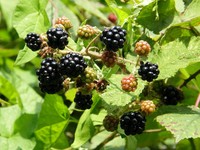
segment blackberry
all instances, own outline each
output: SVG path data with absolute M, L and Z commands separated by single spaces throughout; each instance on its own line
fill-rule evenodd
M 76 104 L 76 108 L 84 110 L 86 109 L 90 109 L 93 102 L 92 99 L 92 95 L 88 94 L 87 95 L 83 95 L 80 91 L 78 91 L 75 96 L 74 101 Z
M 42 42 L 42 39 L 39 37 L 41 36 L 35 33 L 28 33 L 25 39 L 25 44 L 26 42 L 27 47 L 34 51 L 39 50 L 41 46 Z
M 183 100 L 183 92 L 175 87 L 171 85 L 170 85 L 163 87 L 163 89 L 161 91 L 161 99 L 164 104 L 169 105 L 175 105 L 182 100 Z
M 137 86 L 137 80 L 132 74 L 128 76 L 127 76 L 123 78 L 122 78 L 121 82 L 121 86 L 124 91 L 131 92 L 131 91 L 134 92 L 136 90 Z
M 71 21 L 67 18 L 63 16 L 64 17 L 57 18 L 55 22 L 55 24 L 60 24 L 64 26 L 65 30 L 67 30 L 71 28 L 72 26 L 72 25 Z
M 55 49 L 57 48 L 61 50 L 63 50 L 68 43 L 68 33 L 66 31 L 59 27 L 55 28 L 51 28 L 46 32 L 48 40 L 48 42 L 47 42 L 49 46 Z
M 104 51 L 101 57 L 101 59 L 104 65 L 108 67 L 112 67 L 116 64 L 117 60 L 117 54 L 115 52 L 111 51 Z
M 63 87 L 62 83 L 64 80 L 62 76 L 59 72 L 58 67 L 58 63 L 52 58 L 47 58 L 41 62 L 41 68 L 37 70 L 36 74 L 37 74 L 39 82 L 40 80 L 39 87 L 40 87 L 42 92 L 46 92 L 50 94 L 56 93 L 56 92 L 60 91 Z
M 154 101 L 149 100 L 145 100 L 140 103 L 141 107 L 141 111 L 147 113 L 145 114 L 149 114 L 155 111 L 156 105 L 152 102 Z
M 96 90 L 99 92 L 103 92 L 107 87 L 107 85 L 109 85 L 108 81 L 104 80 L 106 79 L 102 79 L 98 81 L 96 81 Z
M 90 83 L 94 81 L 96 78 L 97 80 L 97 75 L 95 70 L 93 68 L 89 67 L 85 68 L 84 74 L 81 75 L 82 82 L 83 81 L 87 83 Z
M 62 75 L 65 75 L 71 78 L 73 77 L 77 77 L 79 75 L 83 72 L 84 72 L 84 71 L 87 66 L 86 62 L 84 60 L 83 56 L 77 53 L 73 53 L 71 52 L 64 56 L 60 59 L 60 66 L 59 64 L 60 71 Z
M 142 78 L 142 80 L 147 80 L 149 82 L 153 81 L 154 78 L 155 80 L 158 76 L 159 72 L 158 65 L 156 64 L 152 64 L 154 63 L 146 62 L 144 65 L 144 62 L 141 62 L 140 67 L 138 71 L 138 73 Z
M 116 116 L 112 115 L 109 115 L 105 116 L 105 117 L 103 121 L 103 125 L 107 131 L 112 131 L 110 132 L 117 130 L 117 129 L 119 122 L 119 118 Z
M 109 29 L 104 29 L 104 30 L 101 35 L 100 38 L 100 39 L 106 46 L 107 50 L 116 52 L 119 48 L 123 48 L 125 40 L 126 40 L 126 30 L 125 30 L 118 26 L 115 26 Z
M 135 51 L 134 49 L 135 53 L 136 53 L 141 56 L 147 56 L 151 50 L 151 49 L 150 45 L 145 41 L 141 40 L 135 44 Z
M 96 31 L 92 26 L 88 25 L 85 25 L 81 26 L 78 28 L 77 35 L 82 38 L 88 39 L 92 37 L 92 36 L 96 34 Z
M 113 23 L 115 24 L 117 20 L 117 16 L 113 13 L 110 13 L 108 16 L 108 20 Z
M 139 112 L 135 112 L 131 111 L 126 113 L 125 113 L 121 116 L 120 121 L 120 126 L 124 131 L 126 135 L 131 135 L 140 134 L 144 131 L 145 127 L 146 120 L 144 116 L 141 116 L 143 115 Z

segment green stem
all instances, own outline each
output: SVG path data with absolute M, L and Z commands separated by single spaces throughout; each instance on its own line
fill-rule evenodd
M 10 103 L 0 98 L 0 103 L 1 103 L 8 105 L 12 105 Z
M 196 145 L 195 147 L 194 139 L 192 138 L 187 139 L 189 140 L 192 150 L 196 150 Z
M 100 33 L 98 33 L 96 37 L 90 41 L 90 42 L 87 46 L 85 50 L 86 53 L 88 54 L 90 46 L 94 43 L 97 38 L 100 38 L 98 37 L 102 34 Z

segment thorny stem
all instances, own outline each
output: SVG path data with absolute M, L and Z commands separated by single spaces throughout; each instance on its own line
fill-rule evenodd
M 157 132 L 164 131 L 164 129 L 148 129 L 150 130 L 145 130 L 142 132 L 148 133 Z
M 95 42 L 97 38 L 100 38 L 98 37 L 102 34 L 100 33 L 98 33 L 96 37 L 91 40 L 90 42 L 87 46 L 85 50 L 86 53 L 88 54 L 90 46 Z
M 94 149 L 99 150 L 104 146 L 110 141 L 114 139 L 116 137 L 117 133 L 117 131 L 116 131 L 111 134 L 102 142 Z
M 195 107 L 198 107 L 200 102 L 200 92 L 195 103 Z

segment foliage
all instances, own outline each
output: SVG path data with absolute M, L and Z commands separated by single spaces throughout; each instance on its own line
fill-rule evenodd
M 200 0 L 123 0 L 119 1 L 115 0 L 107 0 L 103 1 L 97 0 L 77 0 L 73 1 L 67 0 L 14 0 L 11 2 L 3 0 L 0 3 L 0 17 L 1 21 L 0 28 L 0 140 L 0 146 L 2 150 L 13 150 L 17 149 L 28 150 L 63 149 L 107 149 L 111 150 L 124 149 L 131 150 L 139 148 L 156 149 L 200 149 L 200 131 L 198 128 L 200 113 L 199 107 L 200 97 L 200 24 L 200 15 L 197 13 L 200 8 Z M 56 59 L 70 51 L 74 51 L 83 55 L 87 63 L 93 70 L 97 74 L 97 78 L 94 82 L 85 84 L 80 88 L 75 85 L 81 78 L 74 80 L 67 79 L 65 89 L 55 94 L 49 94 L 41 92 L 36 72 L 45 56 L 44 49 L 37 51 L 33 51 L 26 46 L 24 39 L 28 33 L 34 32 L 43 36 L 49 28 L 55 26 L 55 19 L 63 16 L 67 17 L 71 22 L 73 27 L 67 30 L 70 36 L 68 37 L 69 43 L 63 51 L 55 49 L 55 53 L 51 53 Z M 146 116 L 146 125 L 145 130 L 142 134 L 136 135 L 126 136 L 124 132 L 119 125 L 117 130 L 111 133 L 105 130 L 103 126 L 103 120 L 107 114 L 115 115 L 120 118 L 122 114 L 130 110 L 141 111 L 139 103 L 143 100 L 152 100 L 156 105 L 156 112 L 149 114 L 142 113 Z M 101 55 L 104 50 L 104 46 L 99 39 L 101 32 L 107 27 L 111 27 L 116 25 L 120 26 L 127 31 L 125 46 L 117 52 L 118 57 L 115 66 L 108 68 L 102 63 Z M 160 93 L 164 85 L 173 85 L 183 92 L 184 100 L 176 106 L 164 106 L 161 100 Z M 150 83 L 142 80 L 137 71 L 141 61 L 147 61 L 158 64 L 160 73 L 157 79 Z M 86 110 L 77 109 L 74 101 L 75 93 L 80 90 L 83 92 L 93 94 L 92 99 L 93 103 L 91 108 Z M 137 89 L 133 92 L 126 92 L 121 89 L 121 79 L 129 74 L 133 74 L 137 79 Z M 147 41 L 151 46 L 151 52 L 147 57 L 138 56 L 134 51 L 135 43 L 140 40 Z M 79 27 L 86 24 L 93 26 L 96 35 L 92 35 L 92 39 L 83 39 L 76 34 Z M 117 17 L 117 23 L 113 24 L 107 17 L 110 13 L 114 13 Z M 102 89 L 105 85 L 106 89 Z

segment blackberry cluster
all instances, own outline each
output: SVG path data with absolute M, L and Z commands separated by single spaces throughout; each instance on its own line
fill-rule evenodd
M 163 87 L 162 91 L 161 92 L 161 100 L 162 100 L 164 104 L 169 105 L 175 105 L 182 100 L 183 100 L 183 95 L 182 91 L 181 91 L 175 87 L 171 85 Z
M 74 101 L 76 104 L 76 108 L 84 110 L 86 109 L 90 109 L 93 102 L 92 99 L 92 95 L 88 94 L 89 95 L 84 95 L 79 91 L 78 91 L 75 96 Z
M 47 31 L 46 35 L 47 33 L 48 42 L 47 42 L 49 46 L 55 49 L 58 48 L 58 49 L 63 50 L 68 43 L 68 33 L 66 31 L 59 27 L 55 28 L 51 28 Z
M 126 30 L 125 30 L 118 26 L 115 26 L 109 29 L 105 29 L 102 33 L 100 37 L 100 39 L 106 46 L 107 50 L 116 52 L 119 48 L 123 48 L 125 40 L 126 40 Z
M 111 51 L 104 51 L 101 57 L 101 59 L 105 66 L 106 65 L 108 67 L 112 67 L 116 64 L 117 60 L 117 54 L 115 52 Z
M 155 80 L 158 76 L 159 72 L 158 65 L 156 64 L 152 64 L 154 63 L 146 62 L 144 65 L 144 62 L 141 62 L 140 69 L 139 67 L 138 73 L 142 78 L 142 80 L 147 80 L 149 82 L 153 81 L 154 78 Z
M 77 53 L 73 53 L 71 52 L 64 56 L 60 59 L 60 63 L 59 68 L 62 75 L 65 75 L 72 78 L 72 77 L 76 77 L 82 73 L 83 71 L 84 73 L 84 71 L 87 66 L 86 62 L 84 60 L 83 56 Z
M 120 127 L 125 130 L 124 131 L 126 135 L 131 135 L 140 134 L 144 131 L 145 127 L 146 120 L 144 116 L 139 112 L 135 112 L 129 111 L 131 112 L 128 112 L 122 115 L 122 117 L 120 119 Z
M 52 58 L 47 58 L 41 62 L 41 68 L 37 70 L 36 74 L 37 74 L 39 82 L 40 80 L 39 87 L 40 87 L 42 92 L 46 92 L 50 94 L 53 94 L 61 90 L 63 87 L 62 83 L 64 80 L 62 76 L 59 72 L 58 67 L 58 63 Z
M 25 39 L 25 42 L 28 47 L 32 50 L 35 51 L 40 49 L 42 42 L 42 41 L 39 35 L 35 33 L 31 33 L 27 34 L 27 35 Z
M 121 86 L 124 91 L 131 92 L 131 91 L 134 92 L 136 90 L 137 86 L 137 80 L 132 74 L 128 76 L 122 78 L 121 82 Z
M 119 118 L 113 115 L 108 115 L 104 118 L 103 123 L 103 125 L 107 131 L 112 131 L 110 132 L 117 130 L 117 129 L 119 122 Z

